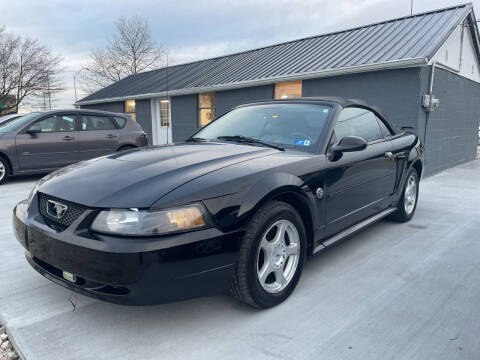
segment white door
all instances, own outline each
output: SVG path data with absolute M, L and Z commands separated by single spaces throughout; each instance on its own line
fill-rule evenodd
M 167 98 L 152 98 L 151 101 L 152 125 L 153 141 L 153 145 L 161 145 L 165 144 L 172 143 L 171 117 L 170 114 L 170 100 Z

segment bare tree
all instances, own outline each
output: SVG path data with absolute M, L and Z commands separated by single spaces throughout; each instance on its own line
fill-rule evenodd
M 90 60 L 82 69 L 80 76 L 84 90 L 90 93 L 130 75 L 154 69 L 160 67 L 164 63 L 165 49 L 157 45 L 152 38 L 150 28 L 147 20 L 138 16 L 134 16 L 130 18 L 121 17 L 115 24 L 115 31 L 108 40 L 105 48 L 98 48 L 91 51 Z
M 46 46 L 41 44 L 38 40 L 9 33 L 5 28 L 0 28 L 0 103 L 4 104 L 9 100 L 3 110 L 9 110 L 17 107 L 27 99 L 43 95 L 46 91 L 50 94 L 62 90 L 59 74 L 61 70 L 60 65 L 62 59 L 58 56 L 54 56 Z

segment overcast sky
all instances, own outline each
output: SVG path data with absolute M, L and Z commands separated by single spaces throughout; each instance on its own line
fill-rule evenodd
M 147 18 L 151 27 L 153 37 L 159 44 L 168 48 L 170 57 L 176 64 L 230 53 L 332 31 L 344 29 L 410 14 L 410 0 L 273 0 L 253 0 L 231 1 L 213 0 L 206 1 L 118 0 L 0 0 L 0 26 L 5 25 L 9 31 L 37 38 L 49 46 L 52 51 L 64 57 L 64 85 L 67 90 L 54 101 L 57 108 L 72 107 L 74 100 L 73 75 L 88 59 L 89 50 L 104 45 L 106 39 L 113 30 L 114 23 L 119 17 L 137 14 Z M 460 3 L 453 0 L 414 0 L 414 13 L 454 5 Z M 478 17 L 480 0 L 475 0 L 474 4 Z

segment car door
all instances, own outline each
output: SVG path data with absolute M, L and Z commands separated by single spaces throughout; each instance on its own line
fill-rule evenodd
M 337 120 L 331 144 L 337 143 L 345 136 L 357 136 L 366 140 L 368 144 L 366 150 L 342 153 L 338 156 L 333 156 L 329 154 L 327 162 L 326 183 L 327 200 L 326 209 L 326 236 L 332 235 L 355 223 L 388 207 L 390 196 L 394 190 L 396 175 L 396 166 L 390 155 L 391 144 L 382 132 L 376 115 L 372 111 L 358 107 L 350 107 L 342 110 Z
M 19 160 L 19 165 L 22 170 L 29 170 L 52 169 L 66 166 L 77 161 L 77 146 L 78 137 L 76 129 L 76 113 L 63 113 L 59 114 L 48 115 L 36 121 L 16 135 L 16 147 Z M 26 131 L 34 125 L 40 128 L 40 132 L 35 134 L 30 134 Z
M 101 114 L 90 114 L 85 113 L 80 114 L 79 141 L 79 160 L 85 160 L 113 153 L 118 149 L 119 133 L 118 129 L 109 116 Z

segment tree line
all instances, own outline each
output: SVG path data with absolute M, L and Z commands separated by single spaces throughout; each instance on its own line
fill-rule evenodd
M 0 110 L 14 110 L 24 104 L 43 104 L 44 108 L 50 106 L 51 97 L 65 90 L 62 73 L 65 69 L 62 65 L 63 58 L 51 51 L 48 46 L 35 39 L 10 32 L 7 28 L 0 26 L 0 106 Z M 103 47 L 92 49 L 84 64 L 76 71 L 81 89 L 87 93 L 92 93 L 127 76 L 161 67 L 165 63 L 166 49 L 156 44 L 151 35 L 151 31 L 147 19 L 137 16 L 127 18 L 123 17 L 114 22 L 114 32 L 107 38 Z

